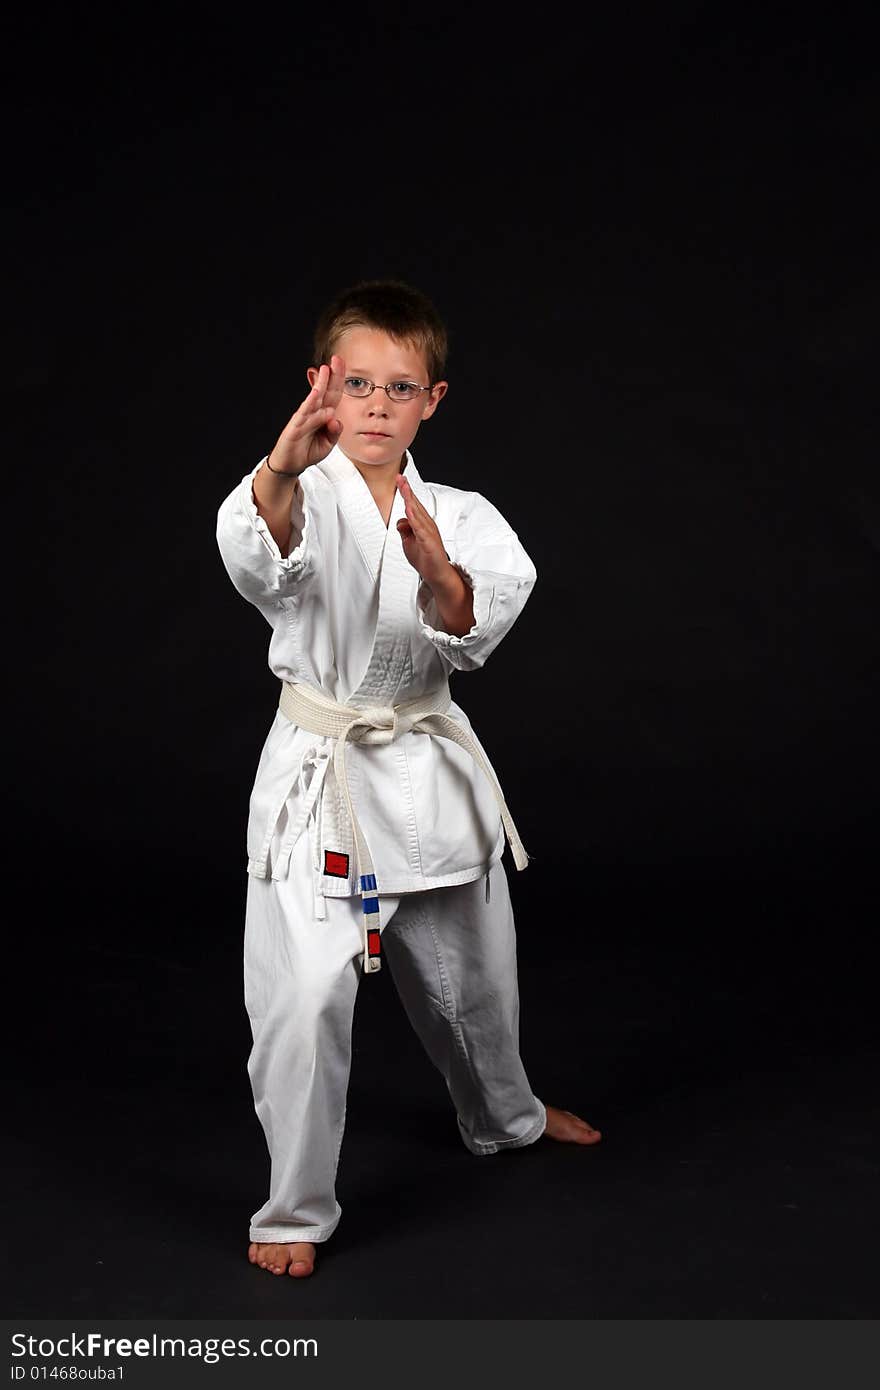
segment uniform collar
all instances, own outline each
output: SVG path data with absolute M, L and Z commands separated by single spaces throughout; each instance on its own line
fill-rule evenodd
M 387 529 L 369 489 L 360 472 L 337 444 L 326 457 L 315 465 L 327 478 L 335 490 L 340 507 L 348 519 L 369 568 L 374 577 L 378 575 L 387 538 L 402 549 L 402 544 L 396 523 L 406 516 L 402 494 L 397 490 Z M 434 496 L 421 479 L 409 450 L 405 452 L 402 471 L 417 499 L 433 518 L 436 508 Z
M 335 486 L 349 486 L 360 484 L 372 506 L 376 505 L 360 472 L 337 444 L 324 459 L 314 465 L 322 471 Z M 434 510 L 434 500 L 417 469 L 410 451 L 406 450 L 401 471 L 418 499 L 433 516 Z M 405 514 L 399 493 L 395 500 L 395 505 L 390 524 L 394 523 L 398 518 L 398 502 L 400 503 L 399 517 Z

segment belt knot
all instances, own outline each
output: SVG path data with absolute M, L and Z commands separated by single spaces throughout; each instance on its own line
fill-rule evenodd
M 412 729 L 416 721 L 411 715 L 394 707 L 370 706 L 360 710 L 356 719 L 350 727 L 349 738 L 352 742 L 374 745 L 386 744 L 390 743 Z

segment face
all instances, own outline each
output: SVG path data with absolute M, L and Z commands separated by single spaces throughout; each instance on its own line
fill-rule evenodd
M 411 401 L 391 400 L 381 384 L 408 381 L 423 386 L 431 385 L 423 353 L 408 344 L 398 343 L 383 331 L 365 327 L 355 327 L 346 331 L 334 345 L 334 350 L 345 362 L 345 378 L 358 377 L 375 383 L 376 388 L 368 397 L 356 398 L 343 393 L 335 412 L 344 427 L 338 446 L 351 461 L 369 466 L 398 465 L 417 434 L 421 422 L 432 416 L 447 388 L 447 382 L 434 383 L 430 392 L 422 392 Z M 307 373 L 310 385 L 314 385 L 318 370 L 312 366 Z

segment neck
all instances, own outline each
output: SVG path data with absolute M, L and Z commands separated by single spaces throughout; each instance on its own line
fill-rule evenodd
M 394 492 L 396 476 L 402 471 L 406 458 L 405 453 L 398 460 L 383 464 L 372 465 L 363 463 L 356 459 L 349 460 L 359 472 L 369 488 L 374 495 L 388 495 Z

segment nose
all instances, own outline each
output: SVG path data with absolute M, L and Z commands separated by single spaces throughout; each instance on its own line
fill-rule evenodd
M 376 417 L 387 418 L 388 414 L 388 397 L 384 391 L 376 389 L 369 399 L 368 413 L 371 418 Z

